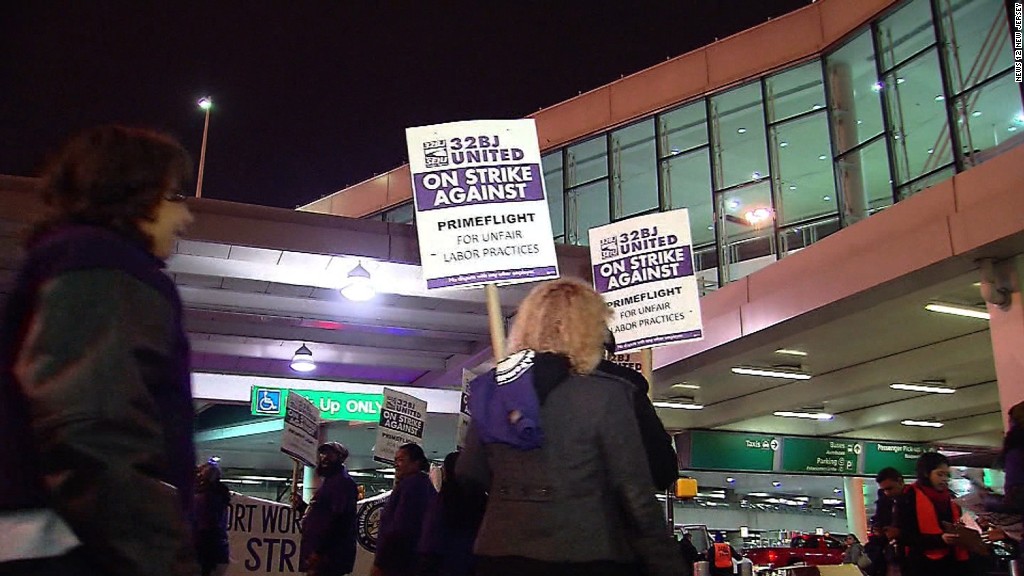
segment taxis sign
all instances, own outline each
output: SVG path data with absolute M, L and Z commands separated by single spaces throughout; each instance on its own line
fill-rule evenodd
M 311 401 L 320 413 L 321 420 L 375 422 L 379 420 L 383 394 L 375 394 L 293 389 L 283 389 L 253 386 L 251 393 L 251 411 L 252 415 L 283 417 L 288 393 L 298 394 Z

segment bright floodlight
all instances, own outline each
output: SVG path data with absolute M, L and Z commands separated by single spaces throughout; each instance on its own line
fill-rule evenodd
M 198 99 L 198 105 L 201 109 L 205 110 L 209 110 L 212 106 L 212 98 L 208 96 Z
M 304 343 L 294 354 L 290 367 L 297 372 L 310 372 L 316 369 L 316 365 L 314 361 L 312 352 Z
M 370 274 L 359 262 L 347 275 L 347 282 L 341 289 L 341 294 L 348 299 L 354 301 L 365 301 L 373 298 L 376 294 Z

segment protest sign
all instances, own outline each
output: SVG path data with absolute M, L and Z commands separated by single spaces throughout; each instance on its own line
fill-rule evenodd
M 588 230 L 595 288 L 616 312 L 610 327 L 616 337 L 619 352 L 624 352 L 702 338 L 703 334 L 697 282 L 694 272 L 688 210 L 655 213 L 614 223 Z
M 427 402 L 389 388 L 384 388 L 384 404 L 381 410 L 380 420 L 377 429 L 377 436 L 374 448 L 374 461 L 390 464 L 394 464 L 394 457 L 398 449 L 403 445 L 409 443 L 422 444 L 423 431 L 427 408 Z
M 528 282 L 559 277 L 535 126 L 533 119 L 521 120 L 480 120 L 410 128 L 406 130 L 422 268 L 428 289 Z
M 318 435 L 320 422 L 319 411 L 309 400 L 298 394 L 289 394 L 287 398 L 281 446 L 281 451 L 309 466 L 315 466 L 317 462 Z
M 471 419 L 469 408 L 470 382 L 475 378 L 473 373 L 467 369 L 463 369 L 462 376 L 462 383 L 460 409 L 457 425 L 456 436 L 456 446 L 460 451 L 465 445 L 465 440 Z

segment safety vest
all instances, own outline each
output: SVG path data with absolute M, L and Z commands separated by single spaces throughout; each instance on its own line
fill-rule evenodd
M 721 569 L 732 568 L 732 556 L 729 544 L 723 543 L 714 543 L 714 566 Z
M 921 490 L 914 489 L 918 528 L 921 535 L 940 535 L 944 532 L 940 524 L 934 504 Z M 947 556 L 951 550 L 948 546 L 925 550 L 923 555 L 931 560 L 939 560 Z M 954 546 L 955 560 L 960 561 L 967 561 L 969 557 L 967 549 L 961 546 Z M 959 522 L 961 515 L 960 507 L 955 502 L 951 502 L 953 524 Z

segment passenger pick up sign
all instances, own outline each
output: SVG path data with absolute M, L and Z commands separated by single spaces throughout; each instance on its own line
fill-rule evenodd
M 626 220 L 588 230 L 595 288 L 616 313 L 610 326 L 616 337 L 618 351 L 622 352 L 703 338 L 698 289 L 692 259 L 692 243 L 687 209 L 681 209 Z
M 406 129 L 422 268 L 428 289 L 528 282 L 559 277 L 534 120 L 467 121 Z

